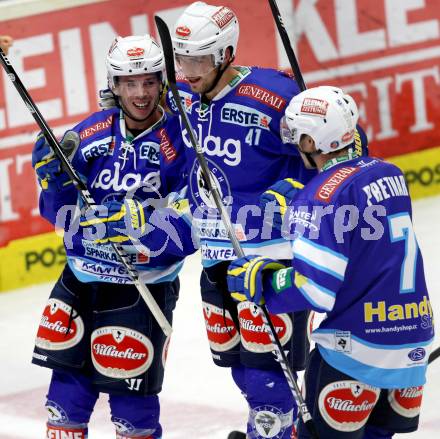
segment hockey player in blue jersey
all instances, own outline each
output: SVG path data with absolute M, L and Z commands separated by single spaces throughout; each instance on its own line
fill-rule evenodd
M 309 359 L 305 376 L 306 401 L 321 439 L 345 438 L 354 439 L 390 438 L 395 433 L 406 433 L 417 429 L 428 357 L 434 333 L 433 316 L 425 281 L 422 256 L 413 230 L 411 202 L 402 172 L 394 165 L 372 157 L 355 158 L 349 153 L 359 112 L 352 98 L 336 87 L 317 87 L 305 91 L 293 98 L 286 110 L 283 133 L 287 144 L 296 144 L 306 163 L 314 162 L 320 172 L 302 189 L 297 188 L 292 201 L 283 210 L 283 230 L 290 234 L 294 257 L 291 265 L 286 265 L 272 257 L 250 256 L 234 261 L 228 270 L 228 286 L 235 300 L 249 300 L 257 304 L 265 303 L 269 311 L 276 313 L 311 309 L 328 315 L 311 334 L 316 346 Z M 276 202 L 282 206 L 286 188 L 292 193 L 291 183 L 285 181 L 272 186 L 262 197 L 262 203 Z M 298 435 L 300 439 L 309 438 L 308 433 L 300 420 Z
M 223 202 L 230 213 L 235 232 L 247 254 L 274 255 L 288 261 L 292 257 L 290 243 L 283 238 L 278 230 L 264 226 L 264 214 L 259 207 L 259 194 L 269 185 L 281 178 L 293 175 L 304 183 L 315 173 L 306 170 L 297 151 L 281 142 L 279 126 L 284 110 L 291 97 L 300 91 L 293 78 L 279 70 L 233 65 L 239 37 L 239 26 L 237 17 L 229 7 L 214 6 L 201 2 L 195 2 L 185 9 L 174 25 L 172 37 L 178 72 L 178 86 L 181 99 L 206 158 L 213 177 L 219 188 Z M 293 397 L 278 363 L 274 361 L 270 339 L 265 331 L 261 317 L 251 302 L 245 302 L 238 307 L 230 298 L 226 283 L 226 273 L 229 263 L 236 257 L 203 176 L 187 132 L 183 128 L 183 137 L 189 177 L 188 192 L 195 229 L 200 239 L 202 261 L 201 290 L 204 317 L 213 360 L 218 366 L 231 368 L 233 379 L 249 403 L 248 434 L 254 438 L 268 437 L 264 432 L 263 420 L 271 416 L 280 428 L 274 438 L 290 439 L 296 414 L 296 409 Z M 291 365 L 296 370 L 303 370 L 308 349 L 306 333 L 308 313 L 300 312 L 294 315 L 285 313 L 272 317 Z M 173 112 L 177 112 L 177 105 L 169 93 L 168 106 Z
M 151 204 L 169 195 L 170 188 L 178 188 L 182 179 L 177 151 L 181 140 L 179 120 L 166 114 L 159 103 L 164 87 L 164 63 L 162 51 L 150 35 L 140 37 L 118 37 L 111 46 L 107 58 L 108 82 L 118 106 L 95 113 L 74 127 L 81 140 L 78 148 L 70 153 L 71 163 L 83 179 L 96 202 L 100 204 L 98 212 L 80 212 L 81 204 L 77 191 L 51 150 L 44 137 L 40 135 L 33 152 L 33 164 L 42 188 L 40 200 L 40 214 L 51 222 L 66 229 L 64 239 L 67 256 L 67 265 L 52 291 L 39 326 L 33 358 L 33 363 L 54 369 L 46 403 L 48 413 L 47 438 L 64 437 L 86 438 L 89 419 L 100 391 L 108 394 L 112 421 L 119 439 L 143 438 L 153 439 L 162 437 L 158 394 L 161 390 L 169 338 L 165 337 L 109 242 L 120 242 L 169 323 L 178 297 L 179 283 L 177 276 L 182 264 L 183 248 L 173 242 L 162 251 L 169 240 L 167 229 L 162 230 L 159 241 L 136 242 L 128 238 L 126 229 L 138 232 L 150 227 L 147 222 L 153 216 Z M 166 163 L 169 172 L 166 177 L 160 173 L 160 162 Z

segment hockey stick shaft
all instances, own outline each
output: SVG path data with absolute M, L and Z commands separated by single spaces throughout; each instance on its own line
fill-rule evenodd
M 432 363 L 435 360 L 439 357 L 440 357 L 440 346 L 433 351 L 431 353 L 428 359 L 428 364 Z
M 279 9 L 275 0 L 268 0 L 276 26 L 284 47 L 287 56 L 293 72 L 296 81 L 301 91 L 303 91 L 307 88 L 302 75 L 300 67 L 294 52 L 286 29 L 281 16 Z
M 176 80 L 172 42 L 168 27 L 164 21 L 159 17 L 155 15 L 155 20 L 159 33 L 164 53 L 168 83 L 182 120 L 189 136 L 191 144 L 195 151 L 202 173 L 214 200 L 223 222 L 234 250 L 238 257 L 243 257 L 245 255 L 239 241 L 236 236 L 231 220 L 222 201 L 220 192 L 208 166 L 201 147 L 195 135 L 186 111 L 183 107 L 177 87 Z M 269 328 L 268 335 L 274 347 L 274 353 L 282 369 L 294 397 L 298 404 L 299 410 L 304 423 L 309 427 L 313 438 L 318 437 L 310 414 L 302 396 L 293 373 L 288 364 L 287 359 L 270 318 L 269 314 L 265 306 L 261 306 L 263 323 Z
M 83 181 L 80 178 L 66 156 L 61 146 L 35 104 L 3 50 L 0 47 L 0 61 L 8 76 L 23 100 L 28 109 L 53 150 L 55 154 L 62 164 L 63 168 L 68 175 L 79 192 L 87 208 L 92 208 L 97 205 Z M 119 244 L 111 243 L 112 247 L 127 271 L 134 285 L 135 285 L 154 317 L 166 336 L 170 335 L 172 331 L 171 326 L 146 285 L 140 281 L 138 271 L 132 264 L 127 253 Z

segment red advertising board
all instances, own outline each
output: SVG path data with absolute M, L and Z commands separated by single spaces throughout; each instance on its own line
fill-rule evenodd
M 355 97 L 361 109 L 361 123 L 368 133 L 373 152 L 382 157 L 394 156 L 440 145 L 440 75 L 439 71 L 440 49 L 440 8 L 437 0 L 383 0 L 372 2 L 368 0 L 322 0 L 317 2 L 295 1 L 296 33 L 298 37 L 298 52 L 301 56 L 301 64 L 308 84 L 329 83 L 341 86 Z
M 440 82 L 439 65 L 440 49 L 439 8 L 436 0 L 318 0 L 277 0 L 291 39 L 296 41 L 296 50 L 307 85 L 330 84 L 342 86 L 357 99 L 361 113 L 361 124 L 366 128 L 373 153 L 385 157 L 411 152 L 440 145 Z M 155 35 L 154 14 L 159 14 L 170 24 L 189 2 L 180 0 L 132 1 L 109 0 L 3 21 L 1 32 L 10 34 L 16 39 L 9 58 L 41 111 L 57 135 L 97 109 L 97 91 L 106 84 L 105 54 L 114 36 L 149 32 Z M 38 129 L 3 71 L 0 77 L 0 247 L 13 239 L 42 233 L 53 228 L 38 215 L 38 190 L 30 161 L 31 147 Z M 238 16 L 241 28 L 237 62 L 244 65 L 255 65 L 288 67 L 267 2 L 250 0 L 220 2 L 231 7 Z

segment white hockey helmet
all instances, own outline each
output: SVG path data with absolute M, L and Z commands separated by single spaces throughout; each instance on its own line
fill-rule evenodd
M 359 116 L 358 108 L 352 97 L 344 93 L 341 89 L 331 86 L 321 86 L 308 89 L 293 97 L 285 111 L 285 115 L 281 122 L 281 134 L 283 142 L 298 144 L 303 134 L 309 135 L 315 142 L 316 149 L 325 154 L 341 149 L 353 143 L 356 126 Z
M 157 43 L 149 34 L 139 36 L 117 37 L 113 42 L 109 50 L 106 61 L 109 87 L 112 89 L 116 86 L 115 77 L 121 76 L 136 75 L 160 72 L 161 81 L 164 82 L 164 72 L 165 66 L 163 52 Z
M 172 35 L 173 46 L 175 54 L 180 55 L 192 56 L 213 55 L 215 67 L 219 65 L 224 61 L 225 52 L 228 47 L 232 47 L 232 55 L 235 56 L 237 48 L 239 33 L 239 26 L 237 17 L 230 8 L 223 6 L 215 6 L 209 5 L 201 1 L 197 1 L 188 6 L 182 14 L 176 21 Z

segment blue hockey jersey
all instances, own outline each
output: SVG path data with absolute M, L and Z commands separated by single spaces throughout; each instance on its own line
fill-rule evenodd
M 270 281 L 272 287 L 265 294 L 267 308 L 274 313 L 310 309 L 328 314 L 312 335 L 324 359 L 333 367 L 365 383 L 383 388 L 399 388 L 424 385 L 428 357 L 434 333 L 433 314 L 425 281 L 422 256 L 413 230 L 411 202 L 402 172 L 395 166 L 375 158 L 360 158 L 343 162 L 322 170 L 295 198 L 290 206 L 289 219 L 294 257 L 293 268 L 277 271 Z
M 238 72 L 234 79 L 207 104 L 200 101 L 200 96 L 192 92 L 187 81 L 178 81 L 179 92 L 183 106 L 189 118 L 231 219 L 236 234 L 246 254 L 274 255 L 281 259 L 291 259 L 292 254 L 289 242 L 282 238 L 279 231 L 264 223 L 264 214 L 259 207 L 259 196 L 266 188 L 280 179 L 292 176 L 305 183 L 316 172 L 306 170 L 295 148 L 291 145 L 284 145 L 280 139 L 280 121 L 291 98 L 300 91 L 296 82 L 286 74 L 277 70 L 253 67 L 236 67 Z M 189 179 L 188 192 L 194 224 L 200 239 L 203 266 L 209 266 L 223 260 L 236 259 L 225 228 L 202 176 L 200 167 L 186 129 L 182 129 Z M 179 111 L 169 91 L 167 104 L 173 112 Z
M 147 199 L 158 199 L 167 197 L 171 191 L 182 188 L 184 179 L 181 172 L 184 167 L 181 163 L 177 151 L 181 142 L 179 119 L 164 113 L 157 123 L 134 138 L 127 133 L 122 111 L 115 108 L 93 114 L 73 128 L 79 135 L 81 140 L 80 145 L 71 161 L 72 165 L 84 181 L 96 203 L 101 204 L 107 201 L 115 200 L 122 201 L 126 196 L 143 201 Z M 71 185 L 62 191 L 57 193 L 42 191 L 40 198 L 40 211 L 43 216 L 55 225 L 58 216 L 58 225 L 65 229 L 64 240 L 69 266 L 81 282 L 96 281 L 124 283 L 132 282 L 125 269 L 120 263 L 110 244 L 98 244 L 84 236 L 82 227 L 78 229 L 78 221 L 68 221 L 74 216 L 78 217 L 82 202 L 76 189 Z M 142 246 L 123 245 L 124 250 L 130 254 L 131 262 L 140 271 L 140 279 L 146 283 L 162 282 L 176 277 L 182 265 L 183 256 L 191 251 L 183 248 L 185 244 L 178 238 L 191 237 L 190 228 L 183 235 L 173 239 L 168 239 L 172 233 L 172 221 L 178 221 L 180 232 L 186 223 L 182 218 L 182 209 L 175 209 L 180 215 L 171 215 L 172 219 L 161 228 L 155 227 L 152 234 L 141 237 Z M 166 175 L 160 172 L 160 164 L 166 164 L 167 171 Z M 154 240 L 149 239 L 154 234 Z

